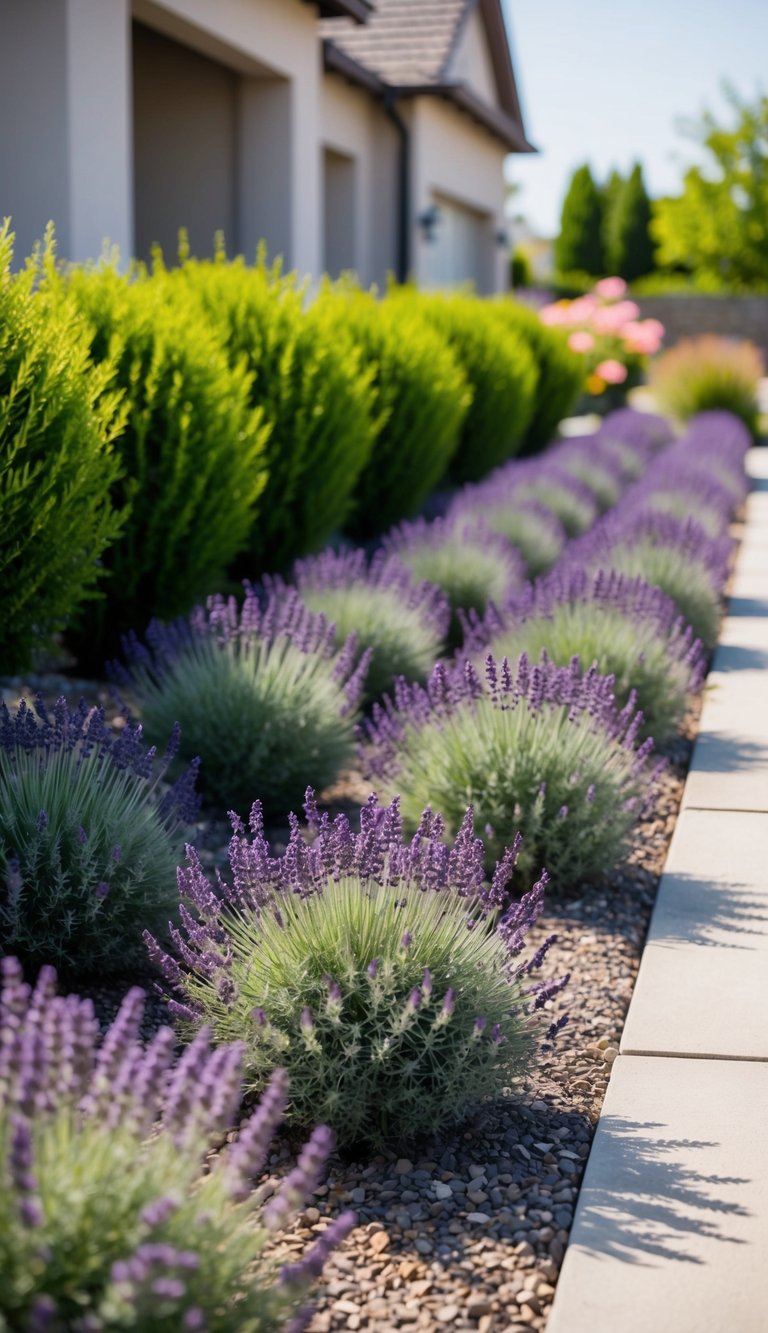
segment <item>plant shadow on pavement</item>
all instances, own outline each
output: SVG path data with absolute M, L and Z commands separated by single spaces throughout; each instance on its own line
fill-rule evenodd
M 673 946 L 678 944 L 733 948 L 749 950 L 757 949 L 768 940 L 768 905 L 764 892 L 750 885 L 715 882 L 697 876 L 675 873 L 666 875 L 663 884 L 663 905 L 657 908 L 649 940 L 656 945 Z
M 634 1121 L 620 1116 L 606 1116 L 600 1122 L 591 1166 L 581 1196 L 581 1209 L 570 1244 L 601 1259 L 617 1259 L 626 1263 L 652 1265 L 654 1258 L 701 1265 L 706 1261 L 695 1252 L 696 1239 L 736 1245 L 746 1242 L 729 1232 L 726 1219 L 750 1217 L 750 1211 L 737 1201 L 741 1188 L 750 1182 L 745 1178 L 726 1176 L 706 1172 L 707 1158 L 716 1160 L 719 1143 L 704 1140 L 666 1139 L 654 1132 L 665 1130 L 663 1123 Z M 703 1170 L 691 1165 L 694 1152 L 700 1158 Z

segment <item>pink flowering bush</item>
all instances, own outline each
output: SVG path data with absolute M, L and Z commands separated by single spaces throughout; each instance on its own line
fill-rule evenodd
M 585 386 L 587 393 L 596 397 L 620 386 L 629 387 L 638 380 L 648 358 L 660 349 L 665 330 L 658 320 L 639 318 L 639 308 L 634 301 L 626 299 L 626 283 L 620 277 L 609 277 L 598 282 L 592 291 L 573 300 L 560 300 L 540 310 L 540 319 L 545 325 L 570 330 L 567 341 L 570 349 L 584 358 Z

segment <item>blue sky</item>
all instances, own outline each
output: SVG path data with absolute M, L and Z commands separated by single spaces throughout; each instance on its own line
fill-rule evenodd
M 537 156 L 511 158 L 507 174 L 523 187 L 513 206 L 544 234 L 556 233 L 562 199 L 572 169 L 588 159 L 599 179 L 614 165 L 625 171 L 636 158 L 642 161 L 649 191 L 655 195 L 677 191 L 683 166 L 696 158 L 696 146 L 676 131 L 679 120 L 694 117 L 706 107 L 727 116 L 719 87 L 725 78 L 745 97 L 768 91 L 768 0 L 503 0 L 509 25 L 518 84 L 529 139 L 541 150 Z

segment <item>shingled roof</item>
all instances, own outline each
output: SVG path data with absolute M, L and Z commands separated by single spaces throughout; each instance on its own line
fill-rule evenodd
M 363 27 L 343 19 L 321 22 L 326 67 L 368 87 L 372 91 L 390 90 L 399 96 L 440 95 L 454 102 L 502 140 L 511 151 L 535 152 L 526 139 L 500 0 L 375 0 L 375 8 Z M 465 26 L 474 10 L 478 8 L 488 31 L 489 50 L 498 92 L 498 103 L 492 106 L 466 84 L 451 77 L 451 63 Z

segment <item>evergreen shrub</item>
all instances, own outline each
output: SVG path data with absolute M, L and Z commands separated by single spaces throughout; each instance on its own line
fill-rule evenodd
M 503 318 L 503 322 L 524 338 L 533 354 L 539 372 L 532 414 L 525 429 L 520 452 L 525 455 L 538 452 L 554 439 L 560 421 L 570 414 L 583 388 L 583 360 L 568 347 L 566 334 L 560 329 L 544 326 L 536 312 L 511 300 L 496 303 L 495 308 Z
M 539 379 L 536 362 L 527 340 L 511 325 L 505 329 L 494 303 L 466 295 L 421 295 L 406 290 L 389 296 L 398 305 L 415 305 L 449 343 L 469 383 L 473 399 L 464 421 L 460 444 L 452 460 L 449 477 L 456 482 L 474 481 L 485 477 L 492 469 L 518 453 L 534 412 Z
M 162 280 L 139 275 L 132 282 L 107 264 L 94 269 L 73 268 L 65 275 L 51 278 L 52 290 L 61 302 L 75 307 L 89 328 L 92 360 L 112 367 L 112 382 L 124 395 L 128 414 L 118 444 L 123 476 L 111 492 L 117 510 L 130 510 L 120 538 L 106 553 L 104 563 L 110 574 L 107 600 L 94 605 L 73 640 L 79 657 L 99 665 L 118 648 L 120 634 L 154 616 L 169 617 L 187 612 L 196 600 L 219 587 L 232 560 L 248 541 L 265 481 L 266 429 L 262 412 L 249 406 L 249 377 L 242 362 L 229 367 L 218 335 L 195 300 L 179 286 L 171 296 Z
M 345 526 L 358 539 L 367 539 L 401 519 L 414 517 L 446 474 L 459 444 L 462 428 L 472 396 L 460 365 L 447 342 L 419 311 L 417 303 L 375 299 L 373 295 L 350 287 L 327 290 L 319 300 L 335 318 L 339 343 L 347 338 L 360 356 L 362 366 L 373 370 L 372 388 L 376 417 L 376 438 L 372 453 L 356 484 L 354 508 Z
M 195 294 L 233 366 L 244 359 L 251 378 L 251 400 L 269 426 L 265 457 L 268 480 L 240 569 L 246 577 L 283 569 L 295 558 L 321 549 L 352 515 L 357 481 L 370 458 L 376 435 L 373 384 L 375 366 L 362 364 L 360 356 L 339 333 L 338 318 L 330 302 L 320 300 L 304 309 L 305 294 L 294 277 L 282 275 L 279 266 L 267 267 L 262 258 L 254 267 L 237 258 L 229 263 L 221 253 L 214 262 L 188 260 L 166 278 L 174 290 L 186 287 Z
M 117 396 L 107 391 L 108 371 L 91 372 L 86 334 L 72 311 L 53 309 L 34 289 L 40 267 L 32 262 L 21 274 L 11 275 L 13 237 L 7 224 L 0 229 L 0 579 L 2 583 L 2 613 L 0 617 L 0 670 L 10 673 L 28 668 L 36 650 L 50 646 L 54 634 L 66 626 L 86 598 L 93 598 L 102 588 L 103 559 L 110 543 L 116 541 L 126 516 L 115 512 L 109 498 L 121 470 L 112 442 L 120 424 Z M 51 260 L 52 243 L 49 239 L 46 259 Z

